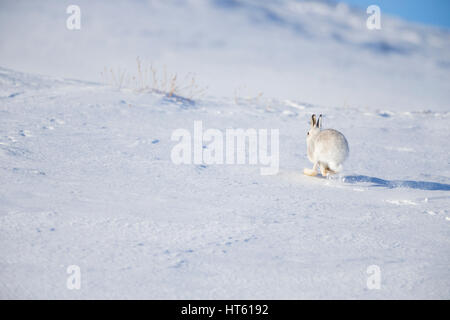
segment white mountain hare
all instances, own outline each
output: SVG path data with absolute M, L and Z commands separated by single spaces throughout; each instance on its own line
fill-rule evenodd
M 307 141 L 307 154 L 308 158 L 314 165 L 312 169 L 304 169 L 304 174 L 312 176 L 317 175 L 317 168 L 319 165 L 322 176 L 326 176 L 329 174 L 334 174 L 342 170 L 342 164 L 348 156 L 349 152 L 348 142 L 343 134 L 333 129 L 321 130 L 322 124 L 322 115 L 320 115 L 316 123 L 316 116 L 312 114 L 311 123 L 311 127 L 307 134 L 306 143 Z

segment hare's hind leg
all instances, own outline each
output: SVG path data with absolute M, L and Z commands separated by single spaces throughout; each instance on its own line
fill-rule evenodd
M 326 177 L 326 176 L 330 174 L 331 175 L 336 173 L 336 172 L 330 169 L 328 165 L 321 163 L 320 165 L 320 169 L 322 176 Z
M 317 169 L 318 163 L 316 162 L 313 167 L 314 168 L 310 169 L 305 168 L 304 170 L 304 174 L 306 175 L 313 176 L 317 175 Z

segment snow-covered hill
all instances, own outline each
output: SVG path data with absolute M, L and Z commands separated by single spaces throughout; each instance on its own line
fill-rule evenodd
M 450 205 L 449 128 L 449 36 L 446 32 L 385 18 L 382 31 L 374 35 L 364 28 L 366 14 L 327 2 L 300 4 L 291 0 L 262 5 L 257 1 L 197 2 L 120 2 L 110 7 L 102 1 L 80 2 L 84 18 L 79 34 L 56 26 L 65 23 L 65 7 L 57 2 L 1 2 L 0 57 L 4 68 L 0 68 L 0 298 L 189 298 L 255 299 L 342 298 L 450 298 Z M 280 169 L 278 175 L 262 176 L 256 165 L 176 165 L 171 161 L 172 133 L 181 127 L 192 132 L 194 121 L 201 120 L 206 128 L 280 129 Z M 208 94 L 194 103 L 157 93 L 139 93 L 130 89 L 118 89 L 98 83 L 97 75 L 105 65 L 133 68 L 135 57 L 143 53 L 180 73 L 192 71 L 209 87 Z M 324 126 L 342 130 L 350 143 L 350 157 L 341 176 L 329 179 L 313 178 L 302 175 L 303 168 L 312 166 L 307 160 L 305 139 L 311 113 L 324 113 Z M 69 265 L 79 265 L 81 272 L 81 289 L 69 290 L 66 285 Z M 382 285 L 378 291 L 367 289 L 368 266 L 379 265 Z
M 115 2 L 82 0 L 76 2 L 81 10 L 81 30 L 71 31 L 66 28 L 66 2 L 50 0 L 37 1 L 16 0 L 0 2 L 0 60 L 2 66 L 17 70 L 99 82 L 104 67 L 136 70 L 136 56 L 161 68 L 166 65 L 168 70 L 180 75 L 193 71 L 214 96 L 232 96 L 237 91 L 244 95 L 256 96 L 261 92 L 267 97 L 285 97 L 322 105 L 375 108 L 392 108 L 405 111 L 433 110 L 448 111 L 450 96 L 450 32 L 409 23 L 391 18 L 381 10 L 381 30 L 371 31 L 366 28 L 367 15 L 365 11 L 352 9 L 345 5 L 327 1 L 300 1 L 288 0 L 268 1 L 246 0 L 209 1 L 203 0 L 180 1 L 176 0 L 124 0 Z

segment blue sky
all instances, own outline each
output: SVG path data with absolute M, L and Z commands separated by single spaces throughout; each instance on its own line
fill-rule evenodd
M 407 20 L 418 22 L 430 25 L 436 25 L 450 29 L 450 0 L 341 0 L 341 2 L 345 2 L 352 5 L 366 8 L 370 5 L 374 4 L 379 6 L 382 12 L 401 17 Z

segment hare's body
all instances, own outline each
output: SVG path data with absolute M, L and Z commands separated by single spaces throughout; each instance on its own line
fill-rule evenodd
M 315 114 L 312 118 L 311 128 L 308 133 L 307 138 L 307 152 L 308 158 L 314 165 L 313 169 L 305 169 L 304 173 L 308 175 L 317 175 L 317 168 L 320 167 L 321 172 L 324 176 L 330 173 L 334 174 L 342 170 L 342 165 L 348 156 L 349 152 L 348 142 L 343 134 L 336 130 L 332 129 L 322 130 L 320 129 L 321 123 L 321 115 L 317 121 L 315 121 Z

